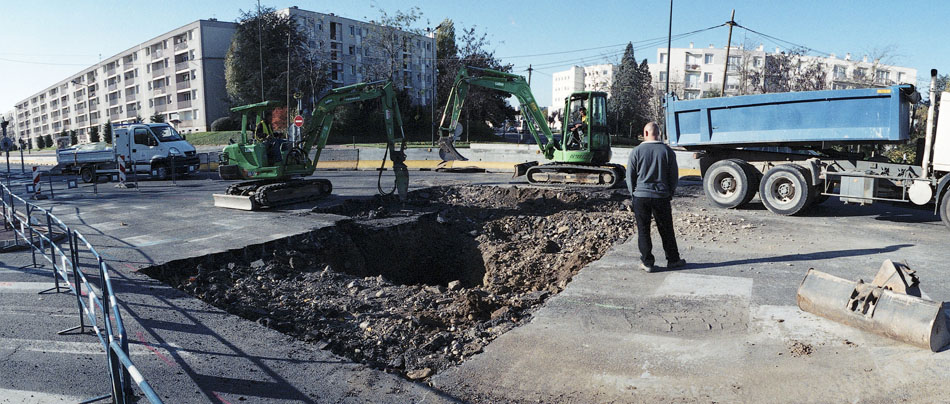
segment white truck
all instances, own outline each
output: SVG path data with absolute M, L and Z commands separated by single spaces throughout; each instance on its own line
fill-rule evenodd
M 57 167 L 64 173 L 78 173 L 84 182 L 93 182 L 98 175 L 110 175 L 118 172 L 118 162 L 120 158 L 124 160 L 127 172 L 143 173 L 154 178 L 162 179 L 170 177 L 173 169 L 176 176 L 184 176 L 197 172 L 200 166 L 195 147 L 190 144 L 170 125 L 163 123 L 133 123 L 131 124 L 113 124 L 113 145 L 102 143 L 86 144 L 57 150 Z

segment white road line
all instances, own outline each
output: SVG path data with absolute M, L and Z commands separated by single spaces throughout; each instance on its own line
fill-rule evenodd
M 693 296 L 697 297 L 716 296 L 733 296 L 748 299 L 752 296 L 753 278 L 677 273 L 668 274 L 659 287 L 655 290 L 654 295 L 659 296 Z
M 0 282 L 0 293 L 33 293 L 48 289 L 54 286 L 52 282 Z
M 12 338 L 0 338 L 0 351 L 6 351 L 56 353 L 75 355 L 105 355 L 105 350 L 99 342 L 74 342 L 47 340 L 36 340 Z M 137 343 L 134 339 L 130 337 L 129 350 L 134 362 L 139 357 L 151 357 L 156 352 L 166 355 L 171 355 L 173 350 L 177 355 L 184 357 L 192 357 L 193 355 L 174 344 L 154 344 L 150 343 L 148 347 Z
M 58 402 L 73 403 L 80 402 L 86 398 L 81 397 L 55 394 L 42 392 L 21 390 L 17 390 L 0 388 L 0 403 L 35 404 L 41 404 Z
M 187 240 L 188 243 L 198 242 L 212 239 L 222 236 L 219 234 L 214 234 L 214 235 Z
M 155 237 L 151 235 L 146 234 L 146 235 L 137 236 L 124 239 L 124 241 L 130 244 L 135 247 L 143 247 L 166 243 L 173 240 L 160 239 Z

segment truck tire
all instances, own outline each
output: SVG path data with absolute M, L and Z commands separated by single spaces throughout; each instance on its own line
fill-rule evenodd
M 81 180 L 85 183 L 91 183 L 95 181 L 92 168 L 88 167 L 82 167 L 79 172 Z
M 766 172 L 761 181 L 759 189 L 760 198 L 767 209 L 774 213 L 782 215 L 796 215 L 811 205 L 817 193 L 816 188 L 807 183 L 808 171 L 804 168 L 795 164 L 783 164 L 772 168 Z
M 727 209 L 739 207 L 749 202 L 755 194 L 758 188 L 759 174 L 757 170 L 745 161 L 734 159 L 719 160 L 708 168 L 703 179 L 704 192 L 714 206 Z
M 945 189 L 943 197 L 941 198 L 941 202 L 939 208 L 940 216 L 944 224 L 950 229 L 950 189 Z
M 157 173 L 156 178 L 160 180 L 164 180 L 170 178 L 169 170 L 167 165 L 163 164 L 159 164 L 155 166 L 154 165 L 153 170 Z

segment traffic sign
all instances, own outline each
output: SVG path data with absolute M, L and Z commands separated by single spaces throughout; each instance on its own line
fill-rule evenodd
M 302 127 L 304 122 L 303 118 L 301 115 L 297 115 L 294 119 L 294 125 L 297 127 Z
M 13 147 L 13 140 L 8 137 L 3 137 L 0 141 L 0 149 L 2 149 L 2 151 L 10 151 Z

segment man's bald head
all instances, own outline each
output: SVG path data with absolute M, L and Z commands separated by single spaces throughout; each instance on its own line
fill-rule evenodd
M 659 136 L 659 125 L 655 122 L 649 122 L 644 126 L 643 133 L 644 141 L 654 141 L 658 140 Z

